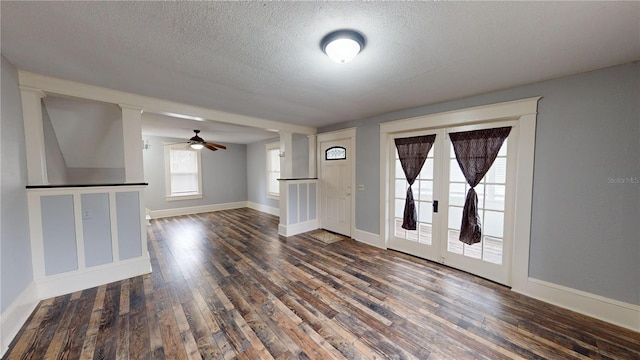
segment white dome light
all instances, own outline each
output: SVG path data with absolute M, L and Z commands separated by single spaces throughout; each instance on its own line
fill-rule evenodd
M 332 60 L 338 63 L 345 63 L 353 60 L 364 47 L 364 37 L 360 34 L 351 30 L 339 30 L 326 35 L 321 42 L 321 48 Z

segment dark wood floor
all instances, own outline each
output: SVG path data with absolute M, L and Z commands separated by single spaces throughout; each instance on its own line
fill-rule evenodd
M 240 209 L 206 214 L 154 220 L 149 228 L 149 244 L 153 273 L 41 302 L 10 347 L 6 359 L 341 359 L 391 358 L 396 359 L 640 359 L 640 334 L 531 299 L 479 278 L 400 253 L 378 249 L 350 240 L 325 245 L 307 235 L 284 238 L 276 235 L 277 218 L 249 209 Z

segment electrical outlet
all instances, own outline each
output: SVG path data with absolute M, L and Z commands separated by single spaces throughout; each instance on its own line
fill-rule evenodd
M 357 187 L 358 190 L 360 191 L 364 191 L 364 184 L 359 184 Z
M 91 211 L 88 209 L 83 209 L 82 212 L 82 219 L 90 219 L 91 217 Z

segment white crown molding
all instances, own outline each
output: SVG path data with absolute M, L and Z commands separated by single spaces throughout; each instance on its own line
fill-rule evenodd
M 207 108 L 149 97 L 77 82 L 47 76 L 18 70 L 20 86 L 28 87 L 49 94 L 80 98 L 116 104 L 122 104 L 127 107 L 140 108 L 147 112 L 159 114 L 181 114 L 197 118 L 201 118 L 213 121 L 266 129 L 270 131 L 286 131 L 309 135 L 316 133 L 316 129 L 309 127 L 285 123 L 273 120 L 241 115 Z

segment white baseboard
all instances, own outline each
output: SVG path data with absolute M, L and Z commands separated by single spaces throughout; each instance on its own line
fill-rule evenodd
M 225 203 L 204 205 L 198 206 L 177 208 L 158 210 L 149 210 L 148 213 L 152 219 L 167 217 L 186 215 L 210 212 L 233 209 L 247 207 L 247 201 L 240 201 L 242 202 Z
M 50 276 L 35 280 L 38 299 L 44 299 L 70 293 L 121 280 L 149 273 L 151 272 L 151 265 L 148 253 L 146 256 L 88 268 L 81 271 L 77 271 Z
M 548 282 L 533 278 L 528 278 L 526 288 L 512 288 L 515 292 L 580 313 L 623 327 L 640 332 L 640 306 L 623 302 L 575 289 Z
M 0 316 L 0 357 L 2 357 L 8 349 L 9 345 L 36 307 L 39 301 L 37 294 L 37 290 L 35 282 L 31 282 L 22 292 Z
M 278 234 L 287 237 L 296 235 L 302 233 L 318 229 L 318 220 L 317 219 L 299 223 L 286 225 L 282 224 L 279 224 L 278 229 Z
M 249 201 L 246 202 L 246 207 L 259 211 L 267 213 L 275 216 L 279 216 L 281 211 L 277 208 Z
M 357 229 L 355 229 L 353 234 L 353 238 L 357 241 L 376 247 L 383 249 L 386 249 L 382 240 L 381 239 L 380 235 L 372 233 Z

